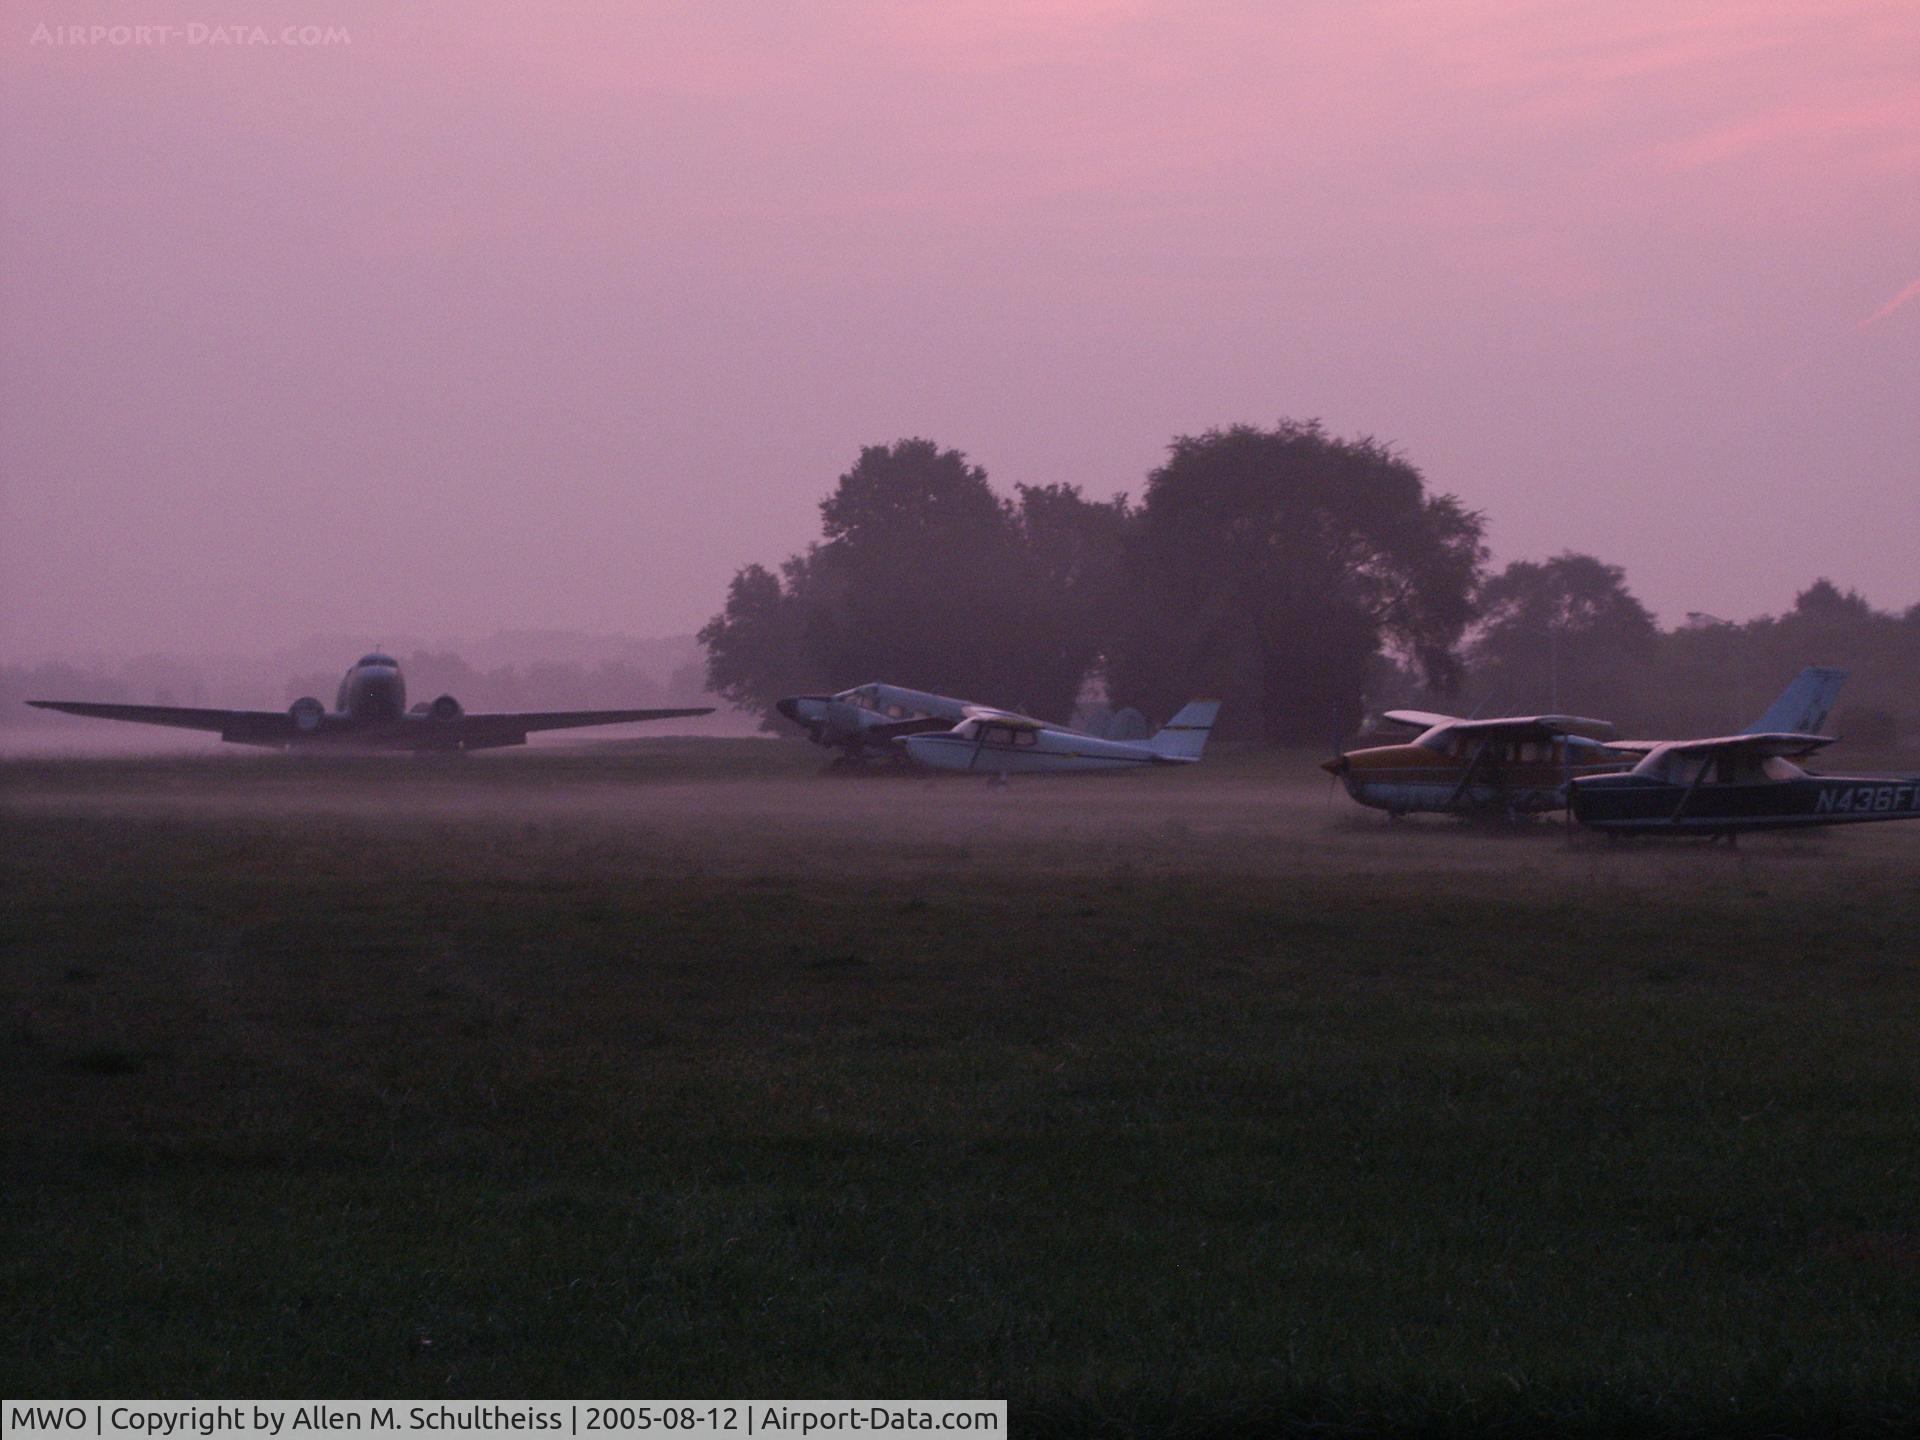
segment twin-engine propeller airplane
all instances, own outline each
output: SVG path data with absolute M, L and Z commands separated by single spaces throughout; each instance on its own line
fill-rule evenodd
M 1389 722 L 1420 729 L 1411 742 L 1355 749 L 1323 763 L 1323 768 L 1341 779 L 1353 800 L 1398 818 L 1412 812 L 1463 814 L 1528 814 L 1565 808 L 1569 781 L 1622 772 L 1666 742 L 1654 740 L 1614 740 L 1612 722 L 1565 714 L 1471 719 L 1421 711 L 1395 709 L 1382 717 Z M 1815 666 L 1806 668 L 1743 734 L 1816 731 L 1824 724 L 1847 673 L 1844 669 Z
M 334 748 L 416 751 L 467 751 L 524 744 L 531 732 L 706 715 L 713 707 L 653 709 L 467 713 L 451 694 L 407 708 L 404 679 L 394 658 L 378 652 L 365 655 L 344 674 L 332 712 L 315 697 L 301 697 L 285 711 L 226 710 L 168 706 L 32 700 L 29 705 L 83 716 L 214 732 L 227 742 L 273 748 L 321 746 Z
M 787 697 L 775 702 L 778 713 L 807 731 L 808 737 L 815 744 L 840 750 L 844 759 L 889 758 L 899 756 L 892 743 L 897 737 L 947 729 L 967 717 L 971 702 L 875 681 L 831 695 L 807 695 Z
M 1656 744 L 1629 773 L 1580 777 L 1572 784 L 1572 813 L 1581 823 L 1612 835 L 1685 834 L 1732 838 L 1745 831 L 1920 818 L 1920 778 L 1810 775 L 1793 761 L 1833 742 L 1833 736 L 1778 731 Z
M 966 707 L 966 718 L 950 730 L 900 735 L 893 741 L 913 762 L 930 768 L 997 776 L 1040 773 L 1084 773 L 1134 768 L 1138 766 L 1197 763 L 1220 707 L 1217 700 L 1195 700 L 1186 705 L 1156 734 L 1139 742 L 1110 740 L 1003 711 L 974 706 Z

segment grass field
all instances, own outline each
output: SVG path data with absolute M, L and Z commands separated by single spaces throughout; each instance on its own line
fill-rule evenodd
M 0 1391 L 16 1395 L 1007 1396 L 1018 1433 L 1225 1433 L 1265 1423 L 1317 1434 L 1911 1433 L 1920 1420 L 1920 824 L 1747 841 L 1738 855 L 1691 845 L 1569 845 L 1556 823 L 1480 833 L 1444 821 L 1389 827 L 1328 789 L 1308 757 L 1225 753 L 1188 772 L 1008 785 L 822 776 L 817 751 L 754 740 L 556 746 L 453 763 L 231 755 L 0 763 L 6 1235 L 0 1253 Z

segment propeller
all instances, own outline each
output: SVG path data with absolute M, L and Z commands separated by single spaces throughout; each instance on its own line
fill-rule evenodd
M 1321 766 L 1329 772 L 1329 785 L 1323 803 L 1323 808 L 1331 806 L 1334 792 L 1349 766 L 1341 747 L 1343 738 L 1337 699 L 1333 704 L 1331 713 L 1332 729 L 1332 757 Z

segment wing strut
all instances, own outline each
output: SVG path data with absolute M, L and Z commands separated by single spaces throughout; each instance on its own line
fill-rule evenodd
M 1450 812 L 1468 789 L 1483 759 L 1488 752 L 1491 741 L 1483 739 L 1476 748 L 1462 777 L 1449 797 L 1445 809 Z

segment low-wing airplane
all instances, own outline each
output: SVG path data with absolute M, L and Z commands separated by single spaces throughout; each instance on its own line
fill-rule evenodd
M 806 731 L 812 743 L 839 750 L 849 760 L 899 755 L 892 743 L 896 737 L 947 729 L 966 718 L 972 702 L 873 681 L 832 695 L 806 695 L 783 698 L 775 703 L 779 713 Z
M 1365 747 L 1323 762 L 1323 768 L 1341 779 L 1353 800 L 1398 817 L 1411 812 L 1454 813 L 1536 813 L 1564 808 L 1570 779 L 1623 772 L 1665 741 L 1615 739 L 1611 722 L 1564 714 L 1472 719 L 1416 710 L 1393 710 L 1382 718 L 1420 731 L 1407 743 Z M 1823 724 L 1848 673 L 1842 668 L 1808 666 L 1744 733 L 1811 732 Z
M 287 710 L 258 711 L 129 704 L 30 700 L 32 706 L 88 717 L 215 732 L 227 742 L 273 748 L 322 746 L 338 748 L 419 751 L 467 751 L 524 744 L 530 732 L 706 715 L 713 707 L 653 709 L 467 713 L 451 694 L 407 708 L 404 678 L 395 659 L 376 651 L 362 657 L 344 674 L 331 712 L 315 697 L 300 697 Z
M 1891 777 L 1811 775 L 1793 761 L 1833 742 L 1833 736 L 1776 731 L 1656 744 L 1628 773 L 1576 778 L 1572 788 L 1572 814 L 1583 824 L 1614 835 L 1683 834 L 1732 837 L 1743 831 L 1920 818 L 1920 776 Z
M 996 775 L 1043 773 L 1084 773 L 1125 769 L 1146 765 L 1191 764 L 1199 760 L 1219 709 L 1218 700 L 1195 700 L 1186 705 L 1157 733 L 1141 741 L 1110 740 L 1003 711 L 969 706 L 961 723 L 948 730 L 900 735 L 893 742 L 915 763 L 935 769 Z

